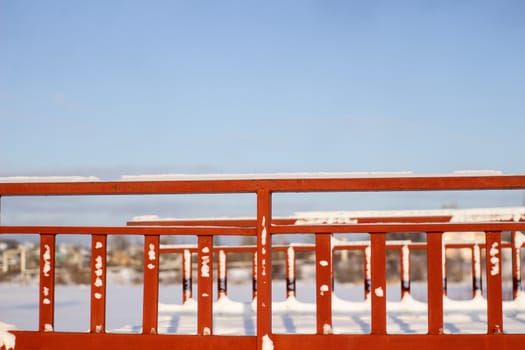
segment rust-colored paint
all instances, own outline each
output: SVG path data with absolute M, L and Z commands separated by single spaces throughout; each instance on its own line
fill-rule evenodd
M 443 282 L 443 269 L 442 232 L 429 232 L 427 236 L 427 279 L 428 307 L 428 334 L 443 334 Z
M 316 310 L 317 315 L 316 320 L 316 328 L 318 334 L 332 334 L 332 267 L 333 263 L 332 255 L 331 242 L 332 234 L 321 233 L 323 234 L 316 234 Z
M 49 332 L 54 330 L 54 316 L 55 294 L 55 235 L 51 234 L 45 234 L 40 236 L 40 275 L 39 306 L 39 332 Z
M 158 310 L 159 278 L 159 262 L 160 258 L 159 251 L 159 245 L 160 237 L 157 235 L 146 235 L 144 238 L 144 273 L 143 306 L 143 325 L 142 334 L 157 334 L 158 322 Z
M 90 332 L 99 333 L 105 332 L 106 328 L 106 298 L 107 246 L 107 235 L 92 235 L 92 245 L 91 249 L 92 253 L 91 262 L 91 303 Z
M 72 195 L 122 195 L 173 194 L 238 193 L 255 193 L 262 189 L 271 192 L 331 192 L 354 191 L 430 191 L 453 190 L 472 190 L 525 189 L 525 175 L 502 175 L 500 176 L 430 176 L 339 178 L 307 178 L 285 179 L 250 179 L 228 180 L 183 180 L 161 181 L 113 181 L 49 183 L 0 183 L 0 196 Z
M 400 285 L 402 297 L 410 293 L 410 273 L 408 281 L 403 281 L 404 270 L 403 261 L 403 249 L 406 245 L 409 255 L 411 250 L 415 250 L 427 249 L 427 243 L 422 242 L 410 243 L 389 241 L 385 248 L 387 250 L 398 250 L 400 255 Z M 255 298 L 257 293 L 257 286 L 256 275 L 257 277 L 256 245 L 234 246 L 220 245 L 222 246 L 214 246 L 212 250 L 216 254 L 222 250 L 225 254 L 234 253 L 252 253 L 252 297 Z M 183 291 L 183 303 L 193 296 L 191 296 L 191 268 L 187 277 L 185 274 L 184 263 L 185 259 L 184 250 L 193 253 L 198 252 L 198 247 L 185 246 L 177 247 L 161 247 L 159 249 L 161 254 L 166 253 L 178 253 L 182 255 L 183 277 L 183 281 L 182 285 Z M 474 246 L 479 246 L 480 249 L 484 249 L 484 244 L 480 247 L 478 243 L 472 242 L 443 242 L 443 249 L 467 249 L 474 250 Z M 364 278 L 363 282 L 365 299 L 369 299 L 371 287 L 370 283 L 369 274 L 367 270 L 369 266 L 367 254 L 363 254 L 363 258 Z M 476 263 L 479 265 L 477 270 L 481 271 L 481 260 L 475 261 L 473 253 L 471 262 L 473 281 L 472 285 L 473 295 L 481 291 L 481 279 L 477 282 L 475 276 Z M 364 251 L 371 246 L 367 243 L 360 244 L 339 244 L 332 247 L 332 251 L 341 250 L 357 250 Z M 293 246 L 293 251 L 316 251 L 318 245 L 312 244 L 299 244 L 295 243 Z M 285 260 L 286 266 L 287 297 L 297 294 L 287 285 L 293 280 L 289 275 L 289 260 L 287 255 Z M 277 245 L 272 247 L 272 252 L 280 252 L 289 253 L 290 245 Z M 218 296 L 227 294 L 227 290 L 224 290 L 223 283 L 218 283 Z M 511 243 L 505 242 L 501 242 L 501 249 L 510 249 L 514 247 Z M 442 287 L 443 294 L 446 295 L 445 285 L 443 282 Z M 513 265 L 514 274 L 518 270 L 518 266 Z M 410 259 L 407 267 L 410 271 Z
M 16 337 L 16 350 L 39 349 L 68 350 L 74 349 L 83 350 L 113 350 L 120 349 L 133 350 L 154 349 L 165 350 L 176 349 L 201 350 L 230 349 L 244 350 L 245 349 L 256 349 L 256 336 L 210 336 L 188 335 L 170 335 L 128 334 L 115 334 L 109 333 L 101 334 L 97 333 L 59 332 L 49 332 L 49 333 L 25 331 L 14 331 L 12 332 Z
M 271 233 L 280 234 L 294 234 L 317 233 L 360 233 L 367 232 L 372 233 L 391 232 L 402 233 L 425 232 L 462 232 L 507 231 L 520 231 L 525 229 L 525 222 L 490 222 L 488 223 L 390 223 L 368 224 L 322 225 L 277 225 L 271 226 Z
M 386 246 L 386 237 L 385 233 L 375 233 L 371 235 L 371 318 L 371 334 L 386 334 Z
M 22 331 L 13 331 L 16 337 L 16 349 L 43 349 L 66 350 L 74 349 L 85 350 L 95 349 L 104 350 L 127 349 L 131 350 L 154 349 L 168 350 L 178 347 L 190 350 L 232 349 L 233 350 L 256 349 L 256 336 L 211 336 L 207 337 L 187 335 L 151 335 L 117 334 L 63 333 L 59 332 L 45 333 Z M 491 349 L 498 349 L 505 350 L 520 349 L 523 345 L 523 335 L 519 334 L 491 335 L 478 334 L 462 335 L 348 335 L 316 335 L 306 334 L 296 335 L 274 334 L 272 338 L 274 345 L 274 349 L 295 349 L 300 344 L 301 349 L 311 350 L 320 349 L 372 349 L 405 350 L 411 347 L 421 347 L 432 350 L 449 349 L 464 349 L 468 350 Z
M 173 227 L 182 226 L 203 226 L 226 227 L 256 228 L 257 224 L 257 220 L 255 218 L 251 219 L 237 219 L 233 218 L 231 219 L 173 219 L 175 220 L 168 219 L 150 220 L 130 221 L 126 222 L 128 226 L 175 226 Z M 271 224 L 290 225 L 294 224 L 298 220 L 294 218 L 273 218 Z
M 108 234 L 115 235 L 138 235 L 142 236 L 151 234 L 153 228 L 149 227 L 119 226 L 25 226 L 0 226 L 0 234 L 46 234 L 81 235 L 100 234 L 104 235 Z M 154 231 L 156 235 L 212 235 L 235 236 L 255 236 L 257 231 L 253 228 L 233 227 L 155 227 Z
M 503 333 L 502 297 L 502 279 L 501 262 L 502 258 L 501 249 L 501 232 L 486 232 L 486 270 L 487 292 L 487 308 L 488 332 L 494 334 L 499 334 Z
M 270 337 L 272 333 L 272 276 L 272 256 L 271 252 L 272 246 L 272 237 L 270 233 L 270 227 L 272 200 L 272 195 L 269 191 L 263 190 L 257 191 L 257 219 L 258 223 L 257 230 L 257 323 L 256 327 L 257 331 L 257 348 L 262 350 L 264 337 Z
M 177 349 L 262 349 L 265 340 L 271 340 L 275 349 L 292 349 L 300 345 L 304 350 L 373 348 L 382 350 L 420 347 L 431 350 L 452 347 L 464 349 L 519 349 L 525 341 L 525 334 L 503 334 L 501 278 L 501 248 L 512 248 L 513 244 L 501 243 L 501 231 L 525 231 L 525 222 L 449 223 L 450 217 L 416 218 L 361 218 L 356 224 L 334 225 L 297 225 L 289 218 L 272 218 L 272 192 L 372 191 L 415 191 L 510 189 L 525 189 L 525 176 L 515 176 L 475 176 L 317 179 L 309 178 L 285 179 L 149 181 L 74 183 L 0 183 L 0 196 L 169 194 L 184 193 L 252 193 L 257 196 L 257 215 L 255 219 L 236 221 L 217 220 L 177 222 L 173 225 L 157 224 L 154 228 L 132 223 L 125 227 L 35 226 L 0 226 L 0 234 L 16 234 L 31 233 L 40 235 L 40 263 L 39 324 L 38 331 L 15 331 L 17 349 L 94 349 L 105 350 L 134 349 Z M 488 334 L 456 335 L 443 335 L 443 251 L 442 232 L 486 231 L 486 251 Z M 284 251 L 284 246 L 272 246 L 272 234 L 312 233 L 316 235 L 316 245 L 293 246 L 295 250 L 316 250 L 316 285 L 318 292 L 328 290 L 317 299 L 317 334 L 272 334 L 271 283 L 272 250 Z M 409 249 L 427 249 L 428 269 L 428 335 L 389 335 L 386 328 L 386 278 L 385 253 L 387 249 L 400 249 L 400 246 L 386 245 L 385 232 L 427 232 L 427 244 L 416 243 L 408 244 Z M 213 334 L 212 276 L 214 247 L 212 238 L 217 235 L 257 236 L 257 246 L 231 247 L 219 247 L 226 252 L 249 252 L 253 254 L 254 292 L 257 297 L 257 336 L 218 336 Z M 327 334 L 331 324 L 332 250 L 329 240 L 331 234 L 370 232 L 371 250 L 371 334 L 358 335 L 342 334 Z M 187 235 L 198 236 L 198 247 L 188 249 L 199 254 L 198 335 L 157 335 L 158 311 L 158 264 L 161 252 L 176 252 L 171 249 L 161 250 L 159 243 L 161 235 Z M 123 234 L 144 236 L 144 293 L 142 334 L 105 334 L 106 243 L 108 234 L 115 235 Z M 72 333 L 54 332 L 54 304 L 55 234 L 73 234 L 92 235 L 92 247 L 91 320 L 89 333 Z M 472 247 L 472 243 L 459 244 L 446 244 L 445 249 Z M 367 245 L 353 246 L 335 246 L 334 249 L 366 249 Z
M 212 315 L 213 309 L 213 242 L 213 236 L 199 236 L 198 241 L 198 259 L 199 263 L 198 268 L 198 308 L 197 333 L 200 335 L 211 335 L 213 330 L 213 319 Z
M 495 335 L 478 334 L 460 335 L 425 335 L 421 334 L 399 335 L 316 335 L 305 334 L 297 335 L 289 335 L 275 334 L 273 340 L 275 349 L 295 349 L 300 344 L 301 349 L 313 350 L 318 349 L 333 349 L 344 350 L 367 349 L 393 350 L 422 349 L 436 350 L 451 349 L 472 350 L 489 349 L 508 350 L 521 349 L 523 345 L 524 336 L 515 334 Z

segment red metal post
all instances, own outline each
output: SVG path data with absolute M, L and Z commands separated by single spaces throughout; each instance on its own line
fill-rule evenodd
M 442 232 L 429 232 L 427 235 L 427 274 L 428 296 L 428 334 L 443 334 L 443 281 L 443 257 Z
M 291 245 L 286 251 L 286 298 L 292 297 L 296 297 L 296 279 L 295 275 L 296 271 L 295 264 L 295 250 Z
M 373 233 L 371 236 L 371 278 L 372 288 L 371 311 L 371 334 L 386 334 L 386 237 L 385 233 Z
M 406 295 L 410 294 L 410 251 L 408 245 L 404 244 L 400 250 L 400 269 L 401 291 L 401 298 L 403 299 Z
M 187 301 L 192 298 L 192 255 L 190 249 L 184 249 L 182 256 L 182 272 L 183 274 L 182 289 L 183 304 Z
M 369 244 L 364 250 L 364 275 L 364 300 L 369 300 L 370 296 L 371 286 L 371 269 L 370 265 L 371 259 L 371 248 Z
M 106 309 L 106 281 L 107 239 L 107 235 L 92 235 L 91 264 L 91 307 L 90 328 L 90 332 L 99 333 L 105 333 Z
M 511 236 L 512 258 L 512 268 L 513 290 L 513 299 L 516 299 L 521 289 L 521 247 L 523 242 L 522 238 L 522 234 L 519 232 L 513 231 Z
M 158 320 L 158 313 L 159 265 L 160 261 L 159 250 L 159 244 L 160 240 L 158 235 L 144 235 L 144 279 L 143 302 L 143 325 L 142 334 L 157 334 Z
M 39 303 L 39 331 L 44 332 L 50 332 L 54 330 L 54 321 L 55 273 L 55 234 L 42 234 L 40 237 L 40 280 Z
M 317 334 L 332 334 L 332 259 L 332 253 L 331 242 L 332 234 L 322 233 L 324 234 L 316 234 L 316 248 L 315 252 L 316 256 L 316 311 L 317 318 L 316 320 L 317 330 Z
M 502 299 L 501 254 L 501 232 L 486 232 L 486 270 L 487 292 L 487 308 L 488 330 L 488 334 L 499 334 L 503 332 Z
M 443 296 L 447 296 L 448 292 L 448 288 L 447 283 L 448 285 L 447 278 L 447 262 L 446 255 L 447 249 L 446 245 L 443 245 L 442 248 L 442 278 L 443 292 Z
M 257 295 L 257 349 L 262 350 L 268 348 L 268 344 L 271 344 L 272 324 L 272 295 L 271 291 L 272 287 L 272 256 L 271 252 L 272 248 L 271 223 L 271 193 L 266 190 L 262 189 L 257 192 L 257 280 L 258 284 Z
M 252 256 L 252 299 L 255 299 L 257 296 L 257 252 L 254 252 Z
M 218 266 L 217 283 L 218 293 L 218 297 L 219 299 L 225 296 L 227 296 L 227 256 L 224 250 L 220 249 L 222 250 L 219 250 L 218 260 L 219 260 Z
M 200 335 L 211 335 L 213 330 L 213 278 L 213 236 L 198 236 L 198 254 L 199 258 L 198 273 L 198 316 L 197 333 Z
M 482 285 L 481 270 L 481 255 L 480 248 L 478 244 L 474 244 L 471 249 L 472 251 L 472 267 L 473 289 L 473 298 L 481 296 Z

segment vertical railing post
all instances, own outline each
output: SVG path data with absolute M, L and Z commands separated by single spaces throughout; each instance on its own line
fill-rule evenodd
M 386 334 L 386 237 L 385 233 L 371 233 L 371 283 L 372 287 L 371 310 L 371 334 Z
M 257 348 L 260 350 L 266 349 L 273 343 L 271 339 L 272 329 L 272 295 L 271 291 L 272 287 L 272 237 L 270 232 L 271 224 L 271 192 L 262 188 L 257 193 L 257 280 L 258 284 L 257 293 Z
M 512 269 L 513 291 L 513 299 L 517 298 L 521 290 L 521 247 L 523 243 L 523 236 L 521 232 L 513 231 L 511 239 L 512 259 Z
M 447 296 L 448 295 L 448 291 L 447 270 L 447 261 L 446 257 L 447 247 L 442 240 L 442 257 L 441 261 L 442 265 L 442 284 L 443 296 Z
M 286 251 L 286 298 L 296 297 L 296 279 L 295 274 L 296 270 L 295 265 L 295 250 L 291 245 Z
M 486 253 L 486 270 L 487 292 L 487 308 L 488 330 L 488 334 L 499 334 L 503 332 L 502 299 L 502 288 L 501 265 L 501 232 L 486 232 L 486 245 L 485 249 Z
M 219 252 L 218 258 L 219 262 L 218 266 L 217 283 L 218 293 L 218 297 L 219 299 L 225 296 L 227 296 L 227 256 L 225 252 L 221 249 Z
M 472 265 L 473 287 L 473 298 L 481 297 L 482 282 L 481 273 L 481 256 L 480 249 L 479 245 L 475 243 L 472 247 Z
M 159 249 L 160 237 L 157 235 L 144 235 L 144 273 L 143 306 L 143 325 L 142 334 L 157 334 L 158 320 L 158 310 L 159 270 L 160 258 Z
M 401 299 L 410 294 L 410 251 L 408 245 L 404 244 L 400 250 L 400 260 L 401 294 Z
M 107 246 L 107 235 L 92 235 L 91 262 L 91 303 L 90 332 L 95 333 L 105 333 L 106 311 L 106 296 Z
M 25 275 L 26 273 L 26 248 L 25 246 L 21 246 L 19 247 L 20 259 L 20 271 L 22 275 Z
M 257 253 L 255 250 L 252 255 L 252 299 L 255 299 L 257 296 Z
M 188 249 L 184 249 L 182 256 L 182 267 L 183 277 L 182 289 L 183 304 L 192 298 L 192 252 Z
M 316 243 L 315 247 L 316 263 L 316 316 L 317 334 L 332 334 L 332 275 L 333 265 L 331 239 L 333 234 L 327 233 L 317 233 L 315 237 Z
M 364 250 L 364 262 L 363 266 L 364 270 L 363 277 L 364 275 L 364 300 L 369 300 L 370 298 L 371 284 L 371 268 L 370 264 L 371 260 L 371 248 L 369 244 Z
M 40 234 L 40 280 L 39 303 L 39 331 L 44 332 L 49 332 L 54 330 L 55 281 L 55 234 Z
M 198 312 L 197 333 L 200 335 L 211 335 L 213 331 L 213 266 L 213 237 L 209 235 L 198 237 L 198 254 L 199 258 L 198 273 Z
M 428 296 L 428 334 L 443 334 L 443 286 L 443 255 L 442 232 L 427 232 L 427 274 Z
M 9 271 L 8 254 L 5 254 L 4 252 L 2 259 L 2 271 L 3 273 L 7 273 Z

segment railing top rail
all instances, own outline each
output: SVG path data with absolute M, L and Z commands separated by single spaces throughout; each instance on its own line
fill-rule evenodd
M 423 232 L 431 233 L 434 232 L 487 232 L 510 231 L 521 231 L 525 230 L 525 222 L 493 222 L 459 223 L 442 223 L 386 223 L 364 224 L 325 225 L 273 225 L 269 228 L 271 233 L 282 234 L 286 234 L 325 233 L 384 233 L 393 232 L 400 233 Z
M 255 218 L 251 219 L 247 218 L 237 219 L 233 218 L 229 219 L 211 219 L 170 219 L 132 220 L 127 222 L 127 226 L 229 226 L 252 227 L 256 227 L 257 223 Z M 399 216 L 393 217 L 357 217 L 354 219 L 358 223 L 403 222 L 417 222 L 421 223 L 428 222 L 449 222 L 452 216 L 415 216 L 411 217 L 407 216 Z M 305 220 L 301 218 L 277 218 L 273 217 L 271 223 L 277 225 L 290 225 L 295 224 Z
M 525 222 L 490 222 L 468 223 L 392 223 L 321 225 L 270 225 L 270 233 L 275 234 L 334 233 L 381 233 L 396 232 L 400 233 L 421 232 L 487 232 L 510 231 L 525 231 Z M 151 235 L 221 235 L 244 236 L 256 236 L 256 228 L 248 227 L 202 226 L 0 226 L 0 234 L 102 234 Z
M 131 226 L 198 226 L 243 227 L 257 227 L 257 222 L 255 218 L 205 218 L 201 219 L 150 219 L 132 220 L 127 222 L 126 225 Z M 272 218 L 272 223 L 287 225 L 296 223 L 297 219 L 293 218 Z
M 525 189 L 525 175 L 452 175 L 436 176 L 432 175 L 420 176 L 411 175 L 397 176 L 380 175 L 374 176 L 350 176 L 343 174 L 330 177 L 325 174 L 309 177 L 304 175 L 294 178 L 290 177 L 274 178 L 257 178 L 205 179 L 145 180 L 139 178 L 122 181 L 36 182 L 0 181 L 0 196 L 73 195 L 121 195 L 144 194 L 193 194 L 234 193 L 255 193 L 260 190 L 265 190 L 271 192 L 327 192 L 358 191 L 430 191 L 453 190 L 486 190 Z
M 217 227 L 207 226 L 203 227 L 199 226 L 167 227 L 149 227 L 127 226 L 0 226 L 0 234 L 77 234 L 81 234 L 119 235 L 192 235 L 197 236 L 201 235 L 248 236 L 256 236 L 256 229 L 245 227 Z
M 395 250 L 400 250 L 407 246 L 410 249 L 427 249 L 428 246 L 426 242 L 411 242 L 409 243 L 401 241 L 387 241 L 384 249 Z M 226 253 L 235 253 L 248 252 L 252 253 L 256 251 L 257 245 L 241 245 L 237 246 L 227 245 L 221 245 L 212 247 L 213 252 L 223 251 Z M 444 249 L 472 249 L 477 244 L 481 250 L 485 249 L 485 241 L 473 242 L 454 242 L 444 241 L 443 245 Z M 193 252 L 198 252 L 198 245 L 171 245 L 165 246 L 161 245 L 159 249 L 161 253 L 182 253 L 186 250 Z M 315 251 L 316 247 L 312 244 L 293 244 L 289 245 L 272 245 L 272 251 L 278 251 L 285 252 L 291 248 L 295 251 Z M 363 250 L 370 246 L 370 242 L 360 242 L 356 244 L 349 242 L 351 244 L 338 244 L 333 246 L 333 251 L 348 250 Z M 510 242 L 501 242 L 501 248 L 513 248 L 516 246 Z M 520 248 L 525 244 L 521 243 Z

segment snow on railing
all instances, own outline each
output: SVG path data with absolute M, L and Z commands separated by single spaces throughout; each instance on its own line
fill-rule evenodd
M 503 175 L 503 172 L 496 170 L 458 170 L 448 174 L 418 174 L 411 171 L 385 172 L 300 172 L 274 173 L 255 173 L 247 174 L 231 173 L 195 174 L 155 174 L 133 175 L 123 175 L 117 180 L 125 182 L 146 181 L 190 181 L 213 180 L 252 180 L 256 179 L 261 180 L 275 179 L 279 180 L 286 179 L 328 179 L 351 178 L 377 178 L 414 177 L 423 176 L 427 177 L 478 176 L 498 176 Z M 0 178 L 0 183 L 43 183 L 54 182 L 58 183 L 67 182 L 86 182 L 101 181 L 100 177 L 92 176 L 4 176 Z
M 83 182 L 93 182 L 100 181 L 99 177 L 91 176 L 11 176 L 9 177 L 0 177 L 0 183 L 44 183 Z
M 0 348 L 1 350 L 3 346 L 6 350 L 15 349 L 16 336 L 9 331 L 14 329 L 14 326 L 4 323 L 0 321 Z

